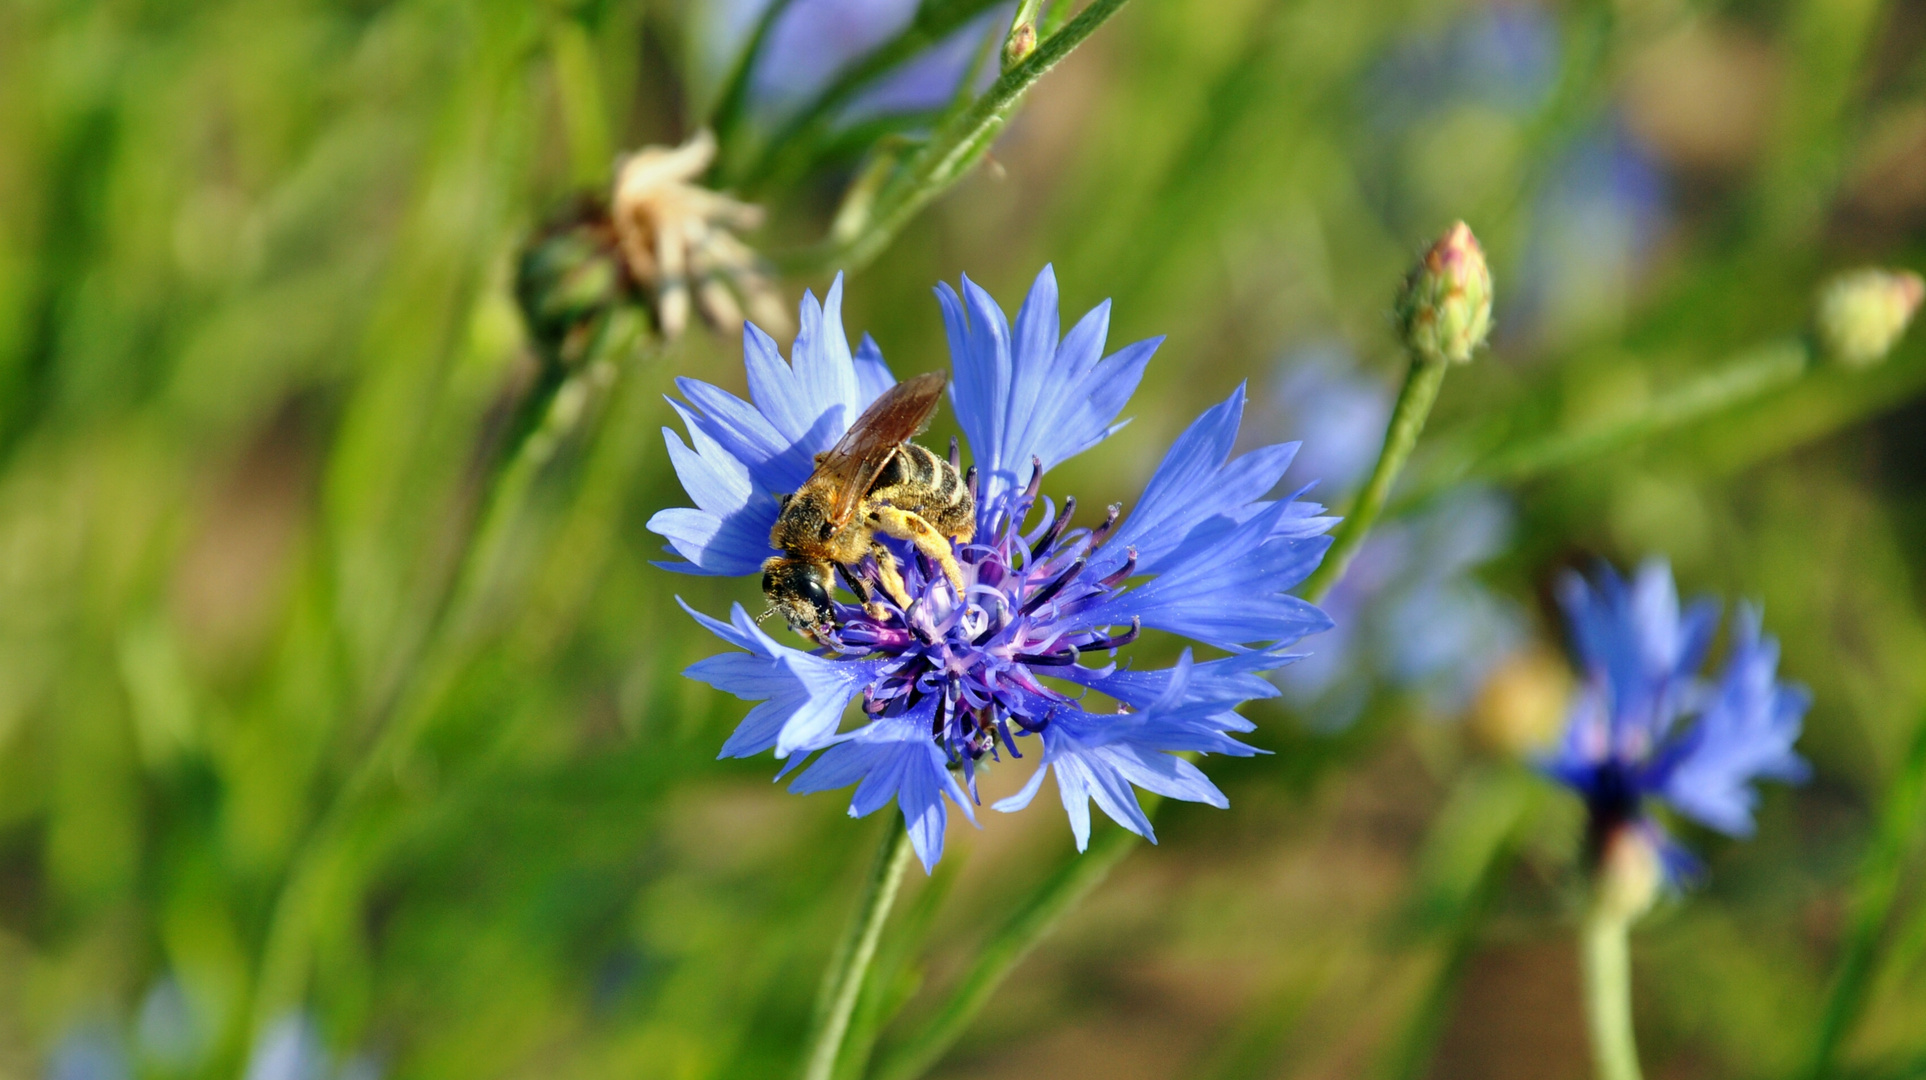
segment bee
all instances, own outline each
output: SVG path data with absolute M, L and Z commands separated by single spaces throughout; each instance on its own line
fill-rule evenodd
M 907 540 L 939 567 L 960 594 L 964 584 L 949 541 L 972 539 L 975 526 L 974 496 L 953 463 L 908 440 L 926 429 L 949 378 L 945 372 L 930 372 L 899 383 L 875 399 L 833 448 L 816 456 L 814 472 L 795 493 L 780 496 L 781 512 L 771 532 L 771 545 L 785 553 L 763 563 L 762 587 L 771 605 L 761 618 L 780 612 L 793 629 L 808 636 L 833 624 L 830 592 L 837 566 L 861 602 L 876 612 L 872 595 L 852 567 L 866 554 L 874 556 L 883 590 L 904 608 L 910 601 L 893 556 L 877 539 L 878 534 Z

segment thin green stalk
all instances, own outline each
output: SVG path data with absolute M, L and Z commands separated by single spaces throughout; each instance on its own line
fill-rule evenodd
M 1811 348 L 1804 340 L 1790 339 L 1758 347 L 1729 363 L 1656 398 L 1634 415 L 1573 431 L 1556 431 L 1526 439 L 1499 451 L 1483 453 L 1446 450 L 1442 464 L 1428 469 L 1399 498 L 1393 511 L 1415 505 L 1459 484 L 1478 481 L 1516 483 L 1583 463 L 1761 399 L 1800 380 L 1811 368 Z
M 709 123 L 726 154 L 734 145 L 737 134 L 744 122 L 747 109 L 748 91 L 755 64 L 773 26 L 789 6 L 791 0 L 771 0 L 761 15 L 725 81 L 710 115 Z
M 1417 442 L 1444 378 L 1448 363 L 1414 357 L 1394 409 L 1380 454 L 1367 484 L 1335 532 L 1332 545 L 1319 566 L 1304 583 L 1301 595 L 1314 603 L 1323 597 L 1343 576 L 1384 507 L 1392 487 Z
M 1109 872 L 1143 841 L 1133 833 L 1119 827 L 1105 830 L 1093 841 L 1089 849 L 1064 863 L 1015 910 L 983 946 L 942 1007 L 923 1027 L 892 1050 L 873 1074 L 880 1080 L 915 1080 L 934 1067 L 965 1031 L 1007 975 L 1058 924 L 1059 920 L 1108 876 Z M 1145 815 L 1154 815 L 1159 801 L 1148 797 L 1144 801 Z
M 1586 1012 L 1595 1065 L 1596 1080 L 1641 1080 L 1632 1019 L 1629 946 L 1630 920 L 1599 905 L 1587 917 L 1580 930 L 1581 964 Z
M 1926 807 L 1926 715 L 1917 725 L 1908 755 L 1885 797 L 1879 830 L 1857 878 L 1851 909 L 1850 930 L 1804 1076 L 1817 1080 L 1832 1073 L 1838 1050 L 1863 1013 L 1876 963 L 1878 948 L 1896 902 L 1907 856 L 1918 840 L 1923 824 L 1921 810 Z
M 826 973 L 804 1059 L 803 1080 L 832 1080 L 853 1012 L 860 997 L 884 927 L 914 850 L 900 815 L 888 813 L 889 821 L 850 929 L 833 955 Z
M 788 273 L 806 273 L 831 268 L 857 270 L 876 257 L 911 218 L 983 157 L 1030 87 L 1122 8 L 1127 0 L 1095 0 L 1057 33 L 1041 43 L 1035 52 L 1003 73 L 992 87 L 968 109 L 945 122 L 879 194 L 867 226 L 845 241 L 832 241 L 804 251 L 777 257 L 775 261 Z
M 877 47 L 835 78 L 762 146 L 756 159 L 741 171 L 740 181 L 750 192 L 781 188 L 804 173 L 821 158 L 846 106 L 879 78 L 933 46 L 995 4 L 996 0 L 954 0 L 944 5 L 925 5 L 914 20 L 895 38 Z M 959 86 L 959 93 L 967 95 L 972 84 L 967 80 Z

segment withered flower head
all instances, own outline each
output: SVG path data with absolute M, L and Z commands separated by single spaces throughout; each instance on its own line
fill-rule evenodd
M 714 159 L 717 147 L 714 136 L 704 129 L 679 147 L 646 147 L 625 157 L 619 164 L 611 201 L 611 217 L 619 248 L 632 280 L 651 298 L 662 335 L 676 337 L 687 324 L 692 298 L 703 317 L 724 332 L 740 331 L 746 308 L 759 324 L 783 333 L 790 324 L 781 298 L 762 258 L 734 234 L 759 227 L 764 217 L 761 208 L 700 186 L 696 181 Z

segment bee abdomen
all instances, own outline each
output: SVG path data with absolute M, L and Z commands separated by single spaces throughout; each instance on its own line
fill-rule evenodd
M 899 507 L 922 515 L 949 535 L 966 535 L 970 530 L 963 525 L 974 517 L 974 502 L 959 472 L 943 457 L 915 443 L 904 443 L 878 476 L 869 494 Z

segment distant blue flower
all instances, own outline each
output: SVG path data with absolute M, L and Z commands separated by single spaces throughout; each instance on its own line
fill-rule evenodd
M 1559 599 L 1567 617 L 1581 680 L 1560 746 L 1542 767 L 1585 798 L 1589 812 L 1589 834 L 1594 851 L 1619 828 L 1633 825 L 1660 839 L 1660 853 L 1672 881 L 1690 874 L 1695 864 L 1689 853 L 1665 836 L 1645 811 L 1650 799 L 1729 836 L 1749 836 L 1753 830 L 1754 780 L 1804 781 L 1810 768 L 1793 750 L 1810 697 L 1802 687 L 1777 681 L 1778 642 L 1762 634 L 1758 610 L 1740 607 L 1723 671 L 1711 682 L 1699 675 L 1718 624 L 1717 603 L 1702 599 L 1682 611 L 1670 570 L 1663 561 L 1649 561 L 1629 584 L 1607 565 L 1591 584 L 1572 572 L 1559 582 Z
M 1022 754 L 1020 740 L 1035 736 L 1043 750 L 1037 774 L 1023 791 L 995 807 L 1010 812 L 1029 803 L 1047 772 L 1054 776 L 1080 848 L 1088 842 L 1090 800 L 1128 829 L 1155 839 L 1131 787 L 1222 807 L 1225 797 L 1179 751 L 1252 754 L 1231 735 L 1252 730 L 1234 707 L 1277 692 L 1257 674 L 1290 662 L 1289 645 L 1331 625 L 1320 609 L 1286 594 L 1321 561 L 1331 521 L 1315 503 L 1267 498 L 1293 459 L 1295 443 L 1229 457 L 1245 402 L 1241 387 L 1180 435 L 1128 518 L 1115 506 L 1095 529 L 1069 527 L 1076 500 L 1057 505 L 1039 494 L 1044 471 L 1107 438 L 1158 342 L 1138 342 L 1105 357 L 1109 305 L 1100 305 L 1060 338 L 1055 276 L 1045 268 L 1012 325 L 988 294 L 964 278 L 962 291 L 938 287 L 953 363 L 950 397 L 973 458 L 978 514 L 975 541 L 954 547 L 967 584 L 962 596 L 909 546 L 890 541 L 912 601 L 904 610 L 880 596 L 884 617 L 839 602 L 835 629 L 810 651 L 778 643 L 737 605 L 726 622 L 692 612 L 700 623 L 738 649 L 691 666 L 687 674 L 757 704 L 723 748 L 725 757 L 775 751 L 788 772 L 819 751 L 791 786 L 802 793 L 856 785 L 850 813 L 861 816 L 896 801 L 926 869 L 941 857 L 948 799 L 972 819 L 978 762 Z M 695 379 L 678 381 L 690 444 L 666 431 L 671 457 L 695 507 L 662 511 L 649 522 L 683 561 L 661 564 L 684 573 L 757 575 L 778 510 L 775 494 L 794 491 L 864 407 L 895 380 L 868 337 L 853 354 L 841 330 L 839 278 L 821 305 L 807 295 L 789 365 L 760 329 L 744 330 L 751 404 Z M 1217 659 L 1146 671 L 1084 661 L 1127 644 L 1148 626 L 1229 652 Z M 1124 707 L 1097 713 L 1061 684 L 1093 690 Z M 844 709 L 860 699 L 865 723 L 839 731 Z
M 245 1070 L 245 1080 L 379 1080 L 380 1070 L 372 1058 L 358 1054 L 337 1065 L 312 1017 L 304 1012 L 287 1013 L 269 1025 L 257 1038 Z
M 245 1080 L 327 1080 L 332 1071 L 330 1056 L 313 1021 L 304 1014 L 286 1014 L 270 1025 L 255 1042 L 245 1072 Z
M 135 1040 L 143 1058 L 170 1072 L 187 1072 L 198 1062 L 207 1049 L 208 1035 L 181 983 L 169 974 L 159 979 L 149 988 L 140 1005 L 134 1026 Z
M 1367 97 L 1375 127 L 1402 129 L 1452 104 L 1470 104 L 1505 113 L 1529 113 L 1548 103 L 1556 87 L 1561 57 L 1557 22 L 1536 5 L 1502 4 L 1483 8 L 1445 27 L 1442 32 L 1417 34 L 1400 43 L 1371 71 Z
M 132 1080 L 133 1071 L 121 1042 L 110 1029 L 93 1025 L 82 1025 L 72 1030 L 62 1038 L 47 1061 L 44 1075 L 47 1080 Z
M 748 78 L 752 111 L 763 122 L 779 122 L 814 100 L 848 69 L 908 29 L 917 15 L 920 0 L 792 0 L 773 23 Z M 961 26 L 940 41 L 883 74 L 847 104 L 841 119 L 846 122 L 884 115 L 923 113 L 942 107 L 955 97 L 964 80 L 973 74 L 983 86 L 995 76 L 994 49 L 985 50 L 987 38 L 1008 28 L 1013 8 L 1003 3 Z M 748 42 L 772 0 L 733 0 L 711 6 L 700 29 L 706 40 L 711 67 L 726 71 Z
M 1435 710 L 1460 709 L 1497 662 L 1523 640 L 1522 620 L 1513 605 L 1484 586 L 1473 571 L 1503 552 L 1509 541 L 1512 513 L 1509 504 L 1494 492 L 1471 488 L 1440 498 L 1434 505 L 1407 518 L 1379 524 L 1322 605 L 1337 626 L 1319 638 L 1306 659 L 1272 676 L 1287 700 L 1325 729 L 1347 726 L 1362 713 L 1376 687 L 1385 686 L 1416 692 Z M 1360 370 L 1342 346 L 1288 353 L 1266 422 L 1275 429 L 1304 434 L 1307 446 L 1292 468 L 1313 464 L 1340 497 L 1362 485 L 1379 451 L 1392 406 L 1391 388 Z
M 1393 392 L 1384 380 L 1361 369 L 1347 346 L 1334 341 L 1289 350 L 1276 365 L 1279 376 L 1266 400 L 1264 423 L 1268 429 L 1289 431 L 1304 442 L 1292 465 L 1295 475 L 1316 479 L 1324 492 L 1339 495 L 1354 491 L 1364 483 L 1378 456 L 1393 409 Z
M 1649 265 L 1667 221 L 1669 198 L 1665 176 L 1651 152 L 1622 125 L 1612 124 L 1575 139 L 1554 164 L 1537 198 L 1525 247 L 1520 285 L 1508 309 L 1508 321 L 1568 334 L 1615 319 L 1627 308 L 1642 273 Z

